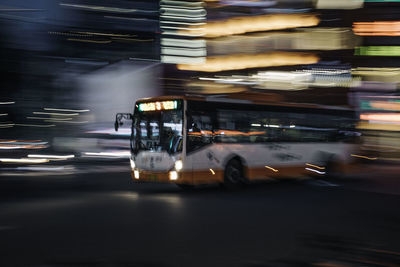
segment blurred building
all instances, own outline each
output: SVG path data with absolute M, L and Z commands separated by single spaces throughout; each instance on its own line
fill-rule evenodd
M 54 1 L 48 0 L 32 1 L 12 0 L 2 0 L 0 7 L 0 68 L 4 78 L 0 82 L 0 124 L 1 138 L 5 140 L 44 140 L 48 149 L 54 148 L 53 141 L 56 137 L 79 137 L 86 136 L 86 132 L 101 129 L 112 129 L 115 112 L 131 112 L 134 100 L 138 97 L 160 94 L 156 77 L 160 75 L 158 66 L 159 56 L 159 1 L 139 1 L 121 0 L 115 1 L 97 0 L 93 1 L 77 0 Z
M 171 65 L 166 65 L 165 85 L 167 89 L 175 93 L 182 92 L 215 94 L 242 91 L 274 92 L 284 96 L 287 100 L 292 101 L 347 105 L 347 92 L 354 82 L 351 73 L 354 48 L 361 44 L 361 37 L 354 34 L 351 27 L 354 15 L 363 5 L 363 1 L 341 1 L 333 3 L 328 1 L 160 1 L 161 54 L 161 61 Z

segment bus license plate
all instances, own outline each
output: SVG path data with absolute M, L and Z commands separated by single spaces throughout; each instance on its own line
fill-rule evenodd
M 155 174 L 149 174 L 148 177 L 149 180 L 152 181 L 157 181 L 158 180 L 158 176 Z

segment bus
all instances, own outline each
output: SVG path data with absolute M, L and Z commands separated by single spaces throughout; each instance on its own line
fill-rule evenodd
M 133 113 L 120 113 L 116 115 L 115 127 L 116 131 L 124 119 L 132 119 L 131 150 L 130 166 L 132 179 L 136 181 L 171 183 L 184 187 L 207 184 L 222 184 L 228 187 L 235 187 L 251 182 L 277 178 L 309 175 L 326 176 L 336 175 L 344 170 L 352 163 L 357 146 L 357 138 L 358 134 L 355 130 L 355 112 L 347 108 L 308 104 L 300 104 L 270 101 L 261 97 L 238 97 L 233 94 L 220 96 L 166 96 L 141 99 L 136 102 Z

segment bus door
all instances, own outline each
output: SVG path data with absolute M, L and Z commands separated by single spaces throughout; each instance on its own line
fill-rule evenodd
M 209 183 L 216 179 L 216 169 L 218 160 L 212 150 L 213 142 L 213 123 L 212 112 L 192 111 L 188 114 L 187 141 L 187 152 L 186 163 L 192 166 L 193 184 Z

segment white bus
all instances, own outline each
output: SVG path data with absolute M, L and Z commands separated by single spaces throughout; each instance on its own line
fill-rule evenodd
M 354 131 L 356 121 L 354 111 L 345 108 L 306 104 L 280 103 L 265 101 L 261 98 L 245 99 L 236 99 L 230 95 L 217 97 L 170 96 L 141 99 L 136 102 L 133 114 L 125 113 L 117 114 L 115 125 L 117 131 L 123 117 L 132 119 L 131 152 L 130 162 L 132 179 L 138 181 L 161 182 L 174 183 L 183 187 L 195 185 L 216 183 L 228 186 L 235 186 L 254 181 L 282 177 L 290 177 L 304 175 L 332 175 L 344 170 L 352 161 L 357 145 L 355 141 L 358 134 Z

